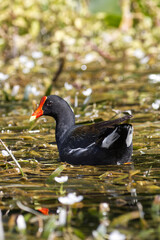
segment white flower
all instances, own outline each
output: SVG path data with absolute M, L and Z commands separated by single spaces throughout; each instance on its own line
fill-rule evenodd
M 125 240 L 126 238 L 126 236 L 125 235 L 120 233 L 118 230 L 114 230 L 114 231 L 110 233 L 109 238 L 109 240 Z
M 32 57 L 36 59 L 42 58 L 43 54 L 43 53 L 39 51 L 36 51 L 32 52 Z
M 27 56 L 21 55 L 19 58 L 20 63 L 24 64 L 25 63 L 28 61 L 28 57 Z
M 26 223 L 24 218 L 23 215 L 19 215 L 17 218 L 17 226 L 20 231 L 27 229 L 26 228 Z
M 150 59 L 147 55 L 146 57 L 142 58 L 140 61 L 141 64 L 146 64 L 149 60 Z
M 59 215 L 58 224 L 62 226 L 66 224 L 67 217 L 67 213 L 66 209 L 65 209 L 61 207 L 60 206 L 57 210 L 57 212 Z
M 25 63 L 25 67 L 30 69 L 34 67 L 35 63 L 34 65 L 34 61 L 30 60 L 29 60 Z
M 39 92 L 35 86 L 27 85 L 25 89 L 25 93 L 26 95 L 33 94 L 34 96 L 38 96 L 40 94 L 40 90 Z
M 111 211 L 110 210 L 109 204 L 105 202 L 104 203 L 100 203 L 100 210 L 103 216 L 104 214 L 104 216 L 107 215 L 107 212 Z
M 87 89 L 82 92 L 84 96 L 88 96 L 91 95 L 92 91 L 92 90 L 93 89 L 89 88 Z
M 67 196 L 63 197 L 59 197 L 58 199 L 60 203 L 68 205 L 71 205 L 75 203 L 79 202 L 83 200 L 83 196 L 80 195 L 78 196 L 77 197 L 75 192 L 73 193 L 69 193 Z
M 81 70 L 85 71 L 87 68 L 87 67 L 84 63 L 81 67 Z
M 152 108 L 156 110 L 158 110 L 160 106 L 160 99 L 157 99 L 157 101 L 156 99 L 154 103 L 152 103 Z
M 131 197 L 132 204 L 134 204 L 138 202 L 137 197 L 137 195 L 136 188 L 132 188 L 131 190 L 131 194 L 132 198 Z
M 89 63 L 93 61 L 94 61 L 95 57 L 96 56 L 92 53 L 89 53 L 85 55 L 84 61 L 85 63 Z
M 30 69 L 28 68 L 23 68 L 23 73 L 26 74 L 30 72 Z
M 141 49 L 135 49 L 133 55 L 134 56 L 139 59 L 140 59 L 144 58 L 145 54 L 144 53 Z
M 160 81 L 160 74 L 151 74 L 148 76 L 152 83 L 159 83 Z
M 131 115 L 132 115 L 132 111 L 130 110 L 125 110 L 124 113 Z M 117 114 L 122 112 L 118 110 L 115 110 L 115 111 Z M 114 111 L 114 110 L 113 109 L 113 111 Z
M 96 231 L 95 229 L 92 233 L 94 238 L 97 239 L 103 239 L 101 238 L 105 239 L 105 236 L 107 232 L 107 227 L 106 227 L 104 223 L 103 225 L 103 221 L 98 227 Z
M 19 85 L 15 85 L 12 90 L 12 91 L 11 95 L 14 96 L 16 96 L 17 95 L 20 88 L 20 86 Z
M 20 173 L 20 169 L 18 168 L 14 168 L 17 173 Z
M 128 35 L 126 35 L 123 37 L 123 41 L 128 43 L 132 42 L 133 39 L 132 36 Z
M 31 69 L 35 66 L 35 64 L 33 60 L 29 60 L 27 56 L 21 55 L 19 58 L 19 60 L 23 67 L 23 70 L 22 70 L 24 74 L 25 74 L 29 73 Z
M 56 177 L 54 178 L 56 182 L 60 183 L 64 183 L 64 182 L 68 181 L 68 176 L 62 176 L 60 177 Z
M 2 150 L 2 155 L 6 157 L 10 155 L 9 154 L 6 150 Z
M 0 81 L 4 81 L 8 79 L 9 75 L 5 74 L 1 72 L 0 73 Z
M 75 38 L 67 37 L 69 38 L 66 38 L 65 42 L 66 44 L 71 46 L 75 44 Z
M 74 87 L 72 85 L 66 82 L 65 81 L 64 86 L 66 90 L 70 90 Z

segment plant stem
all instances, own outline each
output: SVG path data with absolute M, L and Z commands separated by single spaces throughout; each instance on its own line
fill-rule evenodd
M 20 165 L 12 153 L 1 139 L 0 140 L 0 141 L 5 148 L 8 153 L 14 161 L 18 167 L 23 177 L 24 177 L 24 174 Z

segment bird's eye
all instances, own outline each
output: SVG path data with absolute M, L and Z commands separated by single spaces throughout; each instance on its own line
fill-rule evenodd
M 47 106 L 51 106 L 52 105 L 52 101 L 48 101 L 47 104 Z

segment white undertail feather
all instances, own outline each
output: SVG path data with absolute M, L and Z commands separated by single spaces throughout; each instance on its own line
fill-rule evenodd
M 133 136 L 133 129 L 131 126 L 130 128 L 127 135 L 126 142 L 127 147 L 129 147 L 131 145 Z
M 101 146 L 103 148 L 107 148 L 107 149 L 121 136 L 115 131 L 117 131 L 117 127 L 112 133 L 105 138 L 104 139 Z

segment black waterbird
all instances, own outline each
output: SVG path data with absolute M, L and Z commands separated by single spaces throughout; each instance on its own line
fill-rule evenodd
M 96 165 L 117 164 L 124 163 L 130 161 L 132 153 L 132 141 L 133 129 L 131 124 L 124 123 L 119 124 L 131 118 L 131 115 L 126 115 L 123 117 L 114 120 L 108 121 L 104 121 L 97 123 L 89 125 L 75 125 L 75 117 L 73 112 L 70 106 L 65 100 L 58 96 L 53 95 L 42 97 L 40 104 L 37 110 L 31 115 L 30 121 L 31 121 L 43 115 L 52 116 L 56 121 L 56 140 L 58 148 L 61 161 L 66 162 L 71 164 L 90 165 Z

